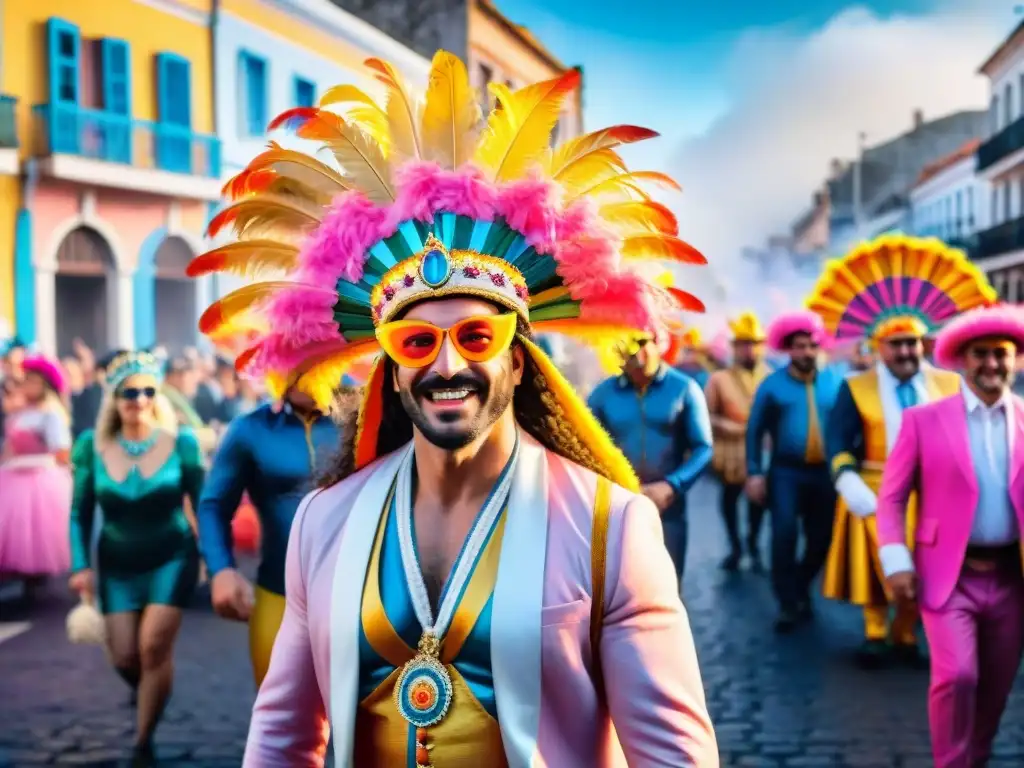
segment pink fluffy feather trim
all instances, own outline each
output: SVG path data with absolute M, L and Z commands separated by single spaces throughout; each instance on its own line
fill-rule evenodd
M 826 331 L 822 320 L 817 314 L 808 310 L 801 310 L 781 315 L 774 320 L 769 327 L 767 334 L 767 342 L 770 348 L 776 351 L 785 351 L 785 343 L 788 337 L 795 333 L 806 333 L 824 347 L 827 337 Z
M 297 285 L 268 301 L 265 312 L 275 332 L 263 342 L 247 370 L 255 374 L 292 369 L 305 349 L 339 336 L 331 302 L 300 285 L 334 288 L 339 279 L 357 283 L 362 277 L 369 248 L 396 232 L 400 224 L 411 219 L 430 222 L 438 212 L 448 212 L 488 222 L 500 217 L 524 236 L 531 246 L 556 258 L 558 272 L 573 298 L 581 302 L 581 314 L 591 321 L 626 322 L 660 337 L 664 336 L 661 301 L 645 280 L 624 265 L 618 250 L 618 239 L 604 228 L 589 201 L 563 205 L 559 184 L 535 176 L 505 184 L 491 184 L 479 170 L 470 166 L 446 171 L 434 163 L 409 162 L 396 173 L 396 202 L 381 208 L 354 191 L 337 196 L 316 232 L 302 245 L 294 278 Z
M 935 362 L 939 367 L 955 370 L 961 367 L 964 347 L 973 340 L 987 337 L 1011 340 L 1016 344 L 1019 353 L 1024 351 L 1024 309 L 1013 305 L 1003 305 L 975 309 L 959 316 L 944 327 L 937 336 L 934 351 Z
M 62 396 L 67 395 L 67 381 L 62 368 L 58 361 L 43 355 L 38 355 L 25 359 L 23 366 L 24 372 L 32 372 L 42 377 L 50 387 Z

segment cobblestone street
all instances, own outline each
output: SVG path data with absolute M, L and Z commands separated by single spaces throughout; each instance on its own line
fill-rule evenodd
M 930 766 L 925 705 L 926 672 L 892 671 L 868 674 L 854 668 L 851 657 L 858 641 L 859 621 L 855 611 L 819 603 L 817 623 L 790 637 L 778 638 L 770 630 L 775 611 L 767 577 L 744 573 L 729 579 L 716 568 L 724 553 L 713 485 L 703 484 L 691 495 L 691 537 L 686 596 L 721 749 L 723 766 L 914 768 Z M 51 764 L 113 766 L 124 756 L 132 725 L 126 690 L 109 669 L 100 649 L 67 644 L 62 621 L 71 603 L 52 598 L 45 605 L 22 615 L 1 603 L 0 658 L 0 768 Z M 247 659 L 245 627 L 220 621 L 201 606 L 188 613 L 177 653 L 177 690 L 156 742 L 163 765 L 199 768 L 236 768 L 240 762 L 253 693 Z M 1024 686 L 1019 684 L 1002 727 L 992 768 L 1024 766 Z M 30 621 L 30 628 L 4 641 L 3 637 L 18 630 L 13 622 Z

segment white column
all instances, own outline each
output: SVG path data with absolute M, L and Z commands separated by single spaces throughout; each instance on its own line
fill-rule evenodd
M 55 299 L 56 287 L 55 283 L 56 275 L 54 269 L 36 266 L 34 270 L 35 286 L 36 342 L 40 352 L 51 355 L 56 355 L 57 351 L 56 324 L 56 315 L 57 309 Z
M 108 277 L 108 315 L 110 324 L 108 334 L 113 348 L 134 349 L 134 311 L 132 273 L 121 271 L 111 273 Z

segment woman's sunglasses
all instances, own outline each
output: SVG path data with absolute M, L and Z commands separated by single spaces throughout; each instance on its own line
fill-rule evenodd
M 430 365 L 437 359 L 445 338 L 449 338 L 459 354 L 469 362 L 481 363 L 489 361 L 509 348 L 515 335 L 517 324 L 517 315 L 509 314 L 468 317 L 447 328 L 440 328 L 428 322 L 419 320 L 401 320 L 385 323 L 376 329 L 376 337 L 386 354 L 399 366 L 411 368 L 422 368 Z
M 144 387 L 140 388 L 134 387 L 127 387 L 119 390 L 117 394 L 118 398 L 127 401 L 136 401 L 143 397 L 149 400 L 155 398 L 157 391 L 155 387 Z

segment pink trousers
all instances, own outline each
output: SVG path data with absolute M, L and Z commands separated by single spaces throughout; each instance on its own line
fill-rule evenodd
M 933 756 L 936 768 L 977 768 L 984 765 L 989 758 L 1000 720 L 1020 665 L 1024 643 L 1024 577 L 1019 569 L 1011 566 L 984 572 L 965 567 L 950 599 L 940 611 L 922 610 L 921 615 L 930 649 L 931 671 L 928 707 Z

